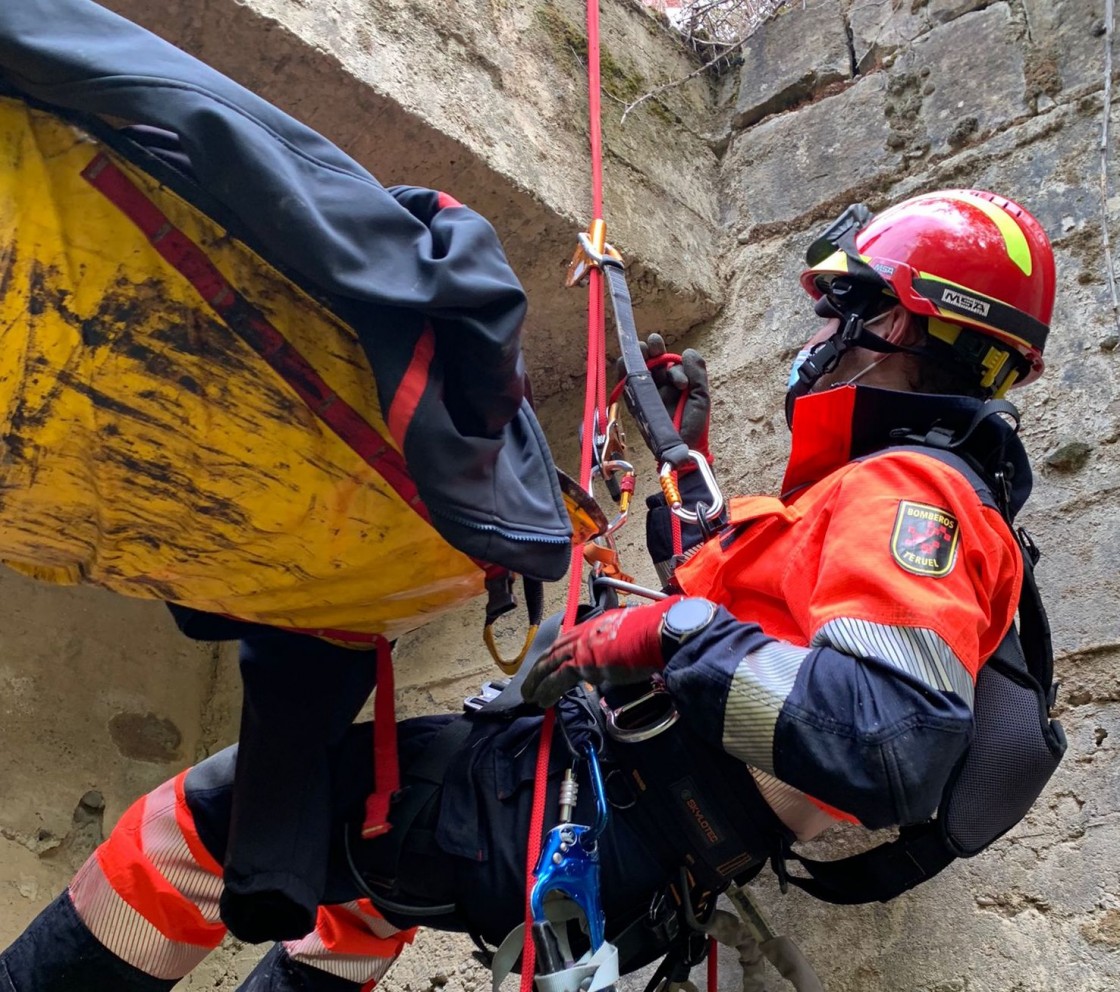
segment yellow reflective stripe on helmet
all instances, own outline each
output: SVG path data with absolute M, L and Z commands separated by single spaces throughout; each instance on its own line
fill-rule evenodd
M 937 305 L 935 301 L 929 300 L 943 320 L 932 317 L 928 317 L 928 329 L 933 336 L 949 344 L 953 344 L 958 337 L 962 321 L 973 327 L 989 330 L 1011 343 L 1018 345 L 1023 354 L 1036 349 L 1030 342 L 1006 329 L 994 326 L 974 315 L 967 315 L 948 310 Z M 960 285 L 926 273 L 920 273 L 921 277 L 954 286 Z M 977 295 L 965 287 L 959 287 L 973 295 Z
M 1033 264 L 1029 246 L 1025 234 L 1012 216 L 994 203 L 984 198 L 975 196 L 962 192 L 947 193 L 948 198 L 958 199 L 976 207 L 992 220 L 1003 237 L 1009 257 L 1021 270 L 1027 276 L 1031 276 Z
M 977 314 L 952 311 L 938 305 L 937 300 L 915 287 L 921 297 L 931 304 L 940 316 L 952 323 L 961 323 L 988 330 L 1020 346 L 1024 354 L 1031 352 L 1041 352 L 1041 346 L 1006 328 L 995 325 L 982 319 Z M 994 297 L 980 293 L 966 286 L 927 272 L 919 271 L 916 278 L 957 288 L 980 301 L 992 301 L 1021 315 L 1025 320 L 1033 321 L 1034 319 L 1013 307 Z M 1044 332 L 1049 329 L 1039 323 Z

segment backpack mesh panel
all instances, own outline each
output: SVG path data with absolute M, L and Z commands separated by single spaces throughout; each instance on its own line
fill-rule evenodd
M 1065 737 L 1059 723 L 1045 718 L 1046 709 L 1041 690 L 1012 681 L 1000 660 L 994 658 L 981 669 L 977 682 L 974 739 L 956 778 L 948 785 L 939 816 L 947 839 L 960 856 L 973 856 L 1021 820 L 1044 788 L 1065 752 Z

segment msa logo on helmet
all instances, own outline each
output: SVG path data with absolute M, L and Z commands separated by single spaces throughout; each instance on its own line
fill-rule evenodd
M 906 571 L 915 574 L 941 578 L 950 573 L 955 563 L 959 538 L 959 522 L 951 512 L 931 505 L 903 500 L 898 507 L 890 545 L 891 554 L 896 563 Z
M 988 303 L 950 289 L 944 289 L 942 293 L 942 302 L 952 307 L 980 316 L 987 316 L 990 308 Z

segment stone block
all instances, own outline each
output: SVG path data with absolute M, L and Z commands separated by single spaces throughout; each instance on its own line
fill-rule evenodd
M 743 64 L 740 71 L 734 125 L 741 128 L 752 125 L 767 116 L 794 107 L 828 86 L 852 78 L 851 55 L 840 7 L 827 4 L 822 8 L 807 9 L 797 5 L 768 21 L 750 36 L 742 50 Z
M 986 135 L 1028 115 L 1031 111 L 1027 95 L 1025 50 L 1008 4 L 998 3 L 983 10 L 966 15 L 930 31 L 903 53 L 889 70 L 892 88 L 913 93 L 896 122 L 905 130 L 923 134 L 932 155 L 944 155 L 971 143 L 976 135 Z
M 772 227 L 822 213 L 822 205 L 843 207 L 850 199 L 866 197 L 902 164 L 901 152 L 888 146 L 892 133 L 888 109 L 891 97 L 882 78 L 868 77 L 840 93 L 801 108 L 796 113 L 773 118 L 735 135 L 723 166 L 728 182 L 728 219 L 743 241 Z
M 869 72 L 882 65 L 886 59 L 910 45 L 938 24 L 943 24 L 972 11 L 988 6 L 988 0 L 919 0 L 891 0 L 883 3 L 853 3 L 849 12 L 849 24 L 852 40 L 852 52 L 857 72 Z
M 1052 98 L 1060 91 L 1087 85 L 1103 86 L 1104 38 L 1103 0 L 1024 0 L 1029 36 L 1033 45 L 1028 78 L 1040 95 L 1044 94 Z

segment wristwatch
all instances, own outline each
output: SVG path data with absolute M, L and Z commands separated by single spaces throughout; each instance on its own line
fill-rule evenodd
M 710 600 L 697 597 L 689 597 L 676 602 L 663 616 L 660 634 L 663 653 L 668 659 L 683 644 L 708 626 L 714 617 L 716 607 Z

